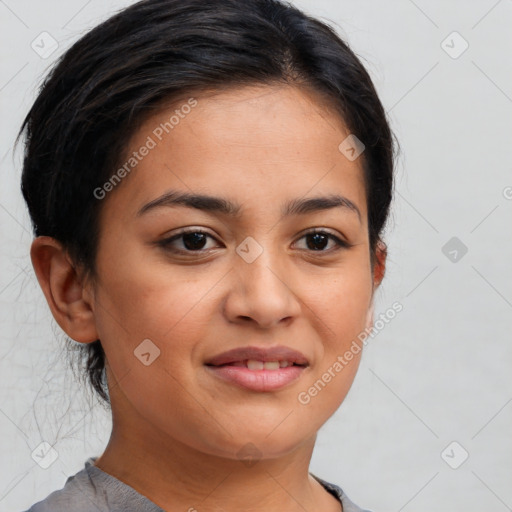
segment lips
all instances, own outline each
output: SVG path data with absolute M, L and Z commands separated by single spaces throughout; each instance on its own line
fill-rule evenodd
M 220 354 L 207 361 L 204 366 L 208 374 L 216 379 L 220 379 L 226 383 L 255 392 L 276 392 L 298 382 L 304 372 L 309 365 L 309 361 L 302 353 L 284 346 L 266 348 L 250 347 L 237 348 Z
M 280 346 L 264 348 L 250 346 L 237 348 L 224 352 L 208 360 L 205 364 L 209 366 L 221 366 L 226 365 L 247 366 L 249 361 L 258 361 L 264 363 L 278 362 L 279 363 L 289 363 L 290 366 L 295 365 L 304 367 L 310 365 L 307 359 L 302 353 L 284 346 Z

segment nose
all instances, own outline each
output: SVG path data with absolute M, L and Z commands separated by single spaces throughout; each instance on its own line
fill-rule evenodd
M 270 253 L 266 248 L 255 260 L 249 263 L 241 257 L 235 255 L 234 268 L 230 275 L 231 280 L 228 294 L 224 303 L 224 314 L 231 323 L 251 323 L 260 328 L 270 328 L 286 322 L 290 322 L 301 313 L 301 303 L 296 294 L 298 287 L 292 276 L 292 269 L 284 262 L 285 254 Z

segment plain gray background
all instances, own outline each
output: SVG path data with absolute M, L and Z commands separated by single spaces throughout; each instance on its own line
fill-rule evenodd
M 320 432 L 310 471 L 341 486 L 353 501 L 376 512 L 441 510 L 501 512 L 512 509 L 512 343 L 512 239 L 511 234 L 512 188 L 512 1 L 340 0 L 300 0 L 292 3 L 333 24 L 368 68 L 403 149 L 397 165 L 396 197 L 386 238 L 389 247 L 388 272 L 376 300 L 376 317 L 398 300 L 404 308 L 366 347 L 359 373 L 345 402 Z M 87 457 L 101 454 L 110 434 L 110 415 L 90 401 L 71 373 L 62 352 L 63 341 L 35 279 L 29 258 L 30 224 L 19 188 L 21 153 L 11 153 L 15 135 L 36 94 L 39 83 L 52 62 L 84 32 L 132 1 L 43 1 L 0 0 L 2 68 L 0 82 L 1 119 L 0 256 L 0 435 L 0 510 L 22 510 L 64 485 L 66 478 L 81 469 Z M 59 458 L 46 470 L 35 463 L 30 454 L 43 440 L 55 445 Z M 30 45 L 44 31 L 58 42 L 57 50 L 44 60 Z

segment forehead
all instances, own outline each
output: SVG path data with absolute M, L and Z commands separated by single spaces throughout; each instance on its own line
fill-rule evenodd
M 199 191 L 235 197 L 242 203 L 278 201 L 276 208 L 280 206 L 282 195 L 292 198 L 312 194 L 337 191 L 357 202 L 364 216 L 366 212 L 362 158 L 350 162 L 339 149 L 339 145 L 350 134 L 341 117 L 325 99 L 312 91 L 290 86 L 267 86 L 246 87 L 185 97 L 166 106 L 145 120 L 131 139 L 122 165 L 131 162 L 129 175 L 112 195 L 112 202 L 136 206 L 163 193 L 168 189 L 180 189 L 188 192 Z

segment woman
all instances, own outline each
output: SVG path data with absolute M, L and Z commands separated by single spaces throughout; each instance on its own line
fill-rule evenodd
M 308 472 L 318 430 L 342 403 L 356 374 L 365 334 L 372 325 L 373 296 L 385 273 L 386 247 L 381 238 L 392 197 L 394 142 L 385 114 L 368 73 L 350 49 L 328 26 L 277 0 L 147 0 L 130 6 L 86 34 L 65 53 L 47 78 L 19 133 L 26 135 L 22 188 L 36 235 L 30 252 L 34 269 L 55 320 L 71 339 L 81 344 L 91 385 L 112 409 L 113 429 L 104 454 L 87 459 L 84 469 L 29 511 L 92 510 L 361 511 L 338 486 Z

